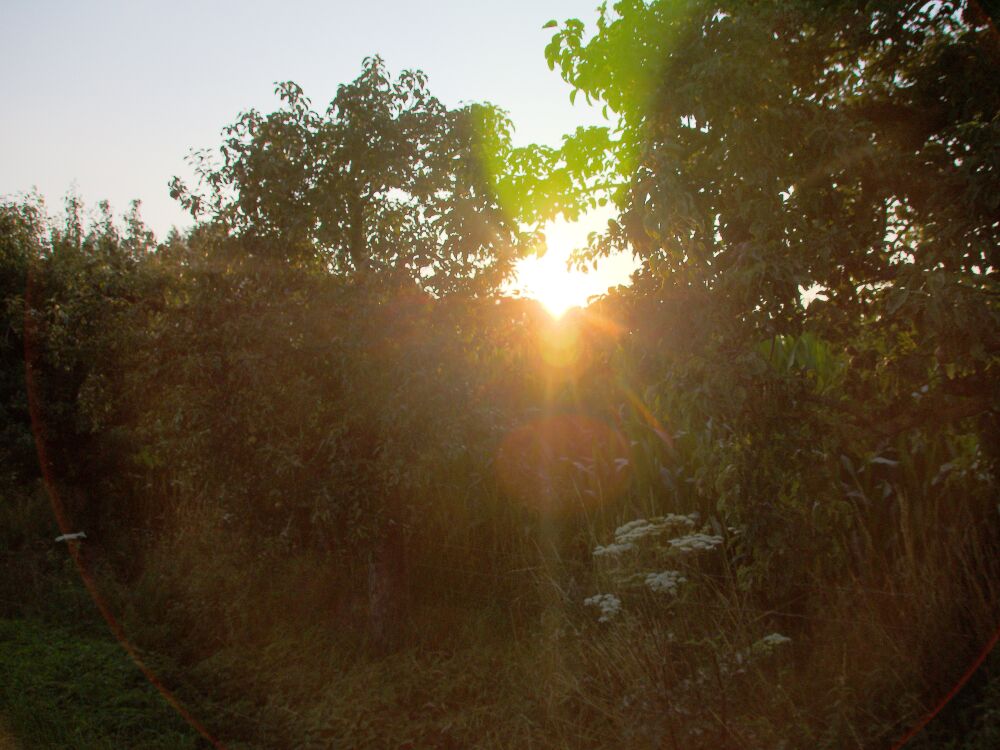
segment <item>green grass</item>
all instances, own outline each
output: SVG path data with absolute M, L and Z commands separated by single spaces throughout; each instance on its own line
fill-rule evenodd
M 98 638 L 35 620 L 16 620 L 0 619 L 0 723 L 9 737 L 0 734 L 0 744 L 11 743 L 26 750 L 41 748 L 116 750 L 121 748 L 179 750 L 198 747 L 198 737 L 145 679 L 120 646 L 110 638 Z

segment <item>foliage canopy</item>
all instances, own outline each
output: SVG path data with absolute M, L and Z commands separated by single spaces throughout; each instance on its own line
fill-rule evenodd
M 822 287 L 830 303 L 811 310 L 811 325 L 850 329 L 878 312 L 917 320 L 926 345 L 955 348 L 954 331 L 976 329 L 989 350 L 996 351 L 995 278 L 1000 242 L 1000 178 L 995 163 L 1000 93 L 995 76 L 1000 60 L 996 34 L 976 4 L 910 2 L 767 3 L 627 0 L 602 7 L 593 34 L 574 18 L 559 27 L 545 53 L 576 93 L 603 104 L 617 120 L 603 141 L 585 130 L 567 138 L 562 150 L 549 154 L 549 170 L 579 176 L 572 184 L 582 201 L 601 184 L 622 212 L 584 257 L 598 257 L 613 251 L 635 252 L 643 261 L 643 273 L 676 289 L 710 292 L 728 315 L 751 320 L 757 330 L 773 333 L 801 330 L 806 314 L 799 297 L 803 289 Z M 948 304 L 928 305 L 931 286 L 940 286 Z
M 527 237 L 498 203 L 487 172 L 483 130 L 503 117 L 495 108 L 477 103 L 452 111 L 429 93 L 423 72 L 405 71 L 392 81 L 380 57 L 366 58 L 361 76 L 340 88 L 324 113 L 316 113 L 301 88 L 289 81 L 275 88 L 285 107 L 267 115 L 251 109 L 226 129 L 217 159 L 208 151 L 196 152 L 194 162 L 201 184 L 193 192 L 175 177 L 170 190 L 196 218 L 207 216 L 237 236 L 243 252 L 305 264 L 320 265 L 345 278 L 372 280 L 390 288 L 408 280 L 436 295 L 457 291 L 485 293 L 496 289 L 511 273 L 513 261 L 523 254 Z

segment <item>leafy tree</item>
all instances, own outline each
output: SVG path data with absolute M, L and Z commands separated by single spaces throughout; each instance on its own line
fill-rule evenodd
M 494 290 L 508 276 L 530 239 L 498 204 L 487 170 L 488 144 L 495 142 L 502 114 L 491 106 L 474 104 L 452 111 L 429 93 L 424 73 L 408 70 L 392 81 L 379 57 L 366 58 L 361 76 L 342 86 L 324 114 L 316 113 L 298 85 L 287 81 L 276 88 L 285 107 L 267 116 L 251 109 L 226 129 L 219 160 L 202 151 L 194 158 L 202 192 L 189 190 L 175 177 L 171 191 L 196 218 L 207 215 L 231 230 L 245 253 L 327 268 L 339 276 L 394 287 L 408 280 L 436 296 L 459 290 L 482 293 Z M 510 138 L 508 130 L 499 129 L 501 139 Z
M 510 124 L 500 111 L 484 104 L 449 110 L 428 92 L 424 74 L 406 71 L 392 81 L 379 57 L 366 59 L 360 77 L 340 88 L 324 114 L 316 113 L 299 87 L 289 82 L 276 87 L 284 106 L 269 115 L 248 111 L 226 130 L 217 160 L 204 152 L 194 158 L 200 183 L 193 192 L 175 178 L 171 191 L 202 223 L 176 253 L 184 278 L 166 316 L 155 325 L 154 383 L 173 385 L 144 422 L 157 447 L 147 459 L 183 472 L 189 487 L 208 482 L 221 503 L 254 527 L 299 538 L 325 538 L 330 548 L 368 550 L 375 640 L 392 640 L 388 621 L 399 617 L 404 527 L 415 534 L 451 465 L 469 461 L 470 435 L 489 433 L 493 414 L 473 404 L 474 306 L 489 303 L 533 239 L 501 205 L 491 175 L 491 154 L 509 148 Z
M 638 252 L 647 272 L 682 287 L 715 291 L 729 311 L 777 331 L 800 326 L 805 316 L 799 289 L 821 285 L 832 304 L 819 306 L 834 324 L 856 324 L 872 305 L 887 304 L 894 314 L 905 304 L 921 307 L 905 290 L 926 289 L 928 275 L 961 276 L 969 292 L 992 285 L 996 261 L 998 188 L 994 160 L 999 92 L 994 80 L 1000 61 L 995 33 L 973 3 L 856 3 L 622 2 L 601 10 L 595 35 L 586 39 L 581 21 L 567 20 L 547 48 L 547 56 L 575 91 L 610 108 L 619 122 L 604 142 L 586 131 L 570 137 L 548 165 L 588 177 L 573 182 L 580 196 L 594 189 L 594 166 L 601 167 L 623 215 L 591 249 L 590 256 L 625 249 Z M 938 320 L 930 338 L 938 339 L 955 321 Z
M 847 532 L 858 510 L 844 505 L 839 454 L 862 456 L 904 447 L 913 430 L 975 429 L 987 451 L 996 445 L 1000 315 L 997 274 L 1000 233 L 1000 179 L 996 164 L 1000 135 L 1000 43 L 977 3 L 837 2 L 833 3 L 625 0 L 601 7 L 594 30 L 575 18 L 559 25 L 545 54 L 577 94 L 603 106 L 614 125 L 568 135 L 560 149 L 527 149 L 513 161 L 533 159 L 541 174 L 531 179 L 514 170 L 507 183 L 524 216 L 532 216 L 549 186 L 560 182 L 566 194 L 553 208 L 572 214 L 606 197 L 620 213 L 579 257 L 585 262 L 615 251 L 635 252 L 643 265 L 624 301 L 636 320 L 632 344 L 655 412 L 687 434 L 681 445 L 710 511 L 723 510 L 749 523 L 748 548 L 757 559 L 800 555 Z M 820 294 L 807 306 L 802 293 Z
M 158 280 L 147 272 L 146 261 L 154 245 L 153 237 L 140 221 L 138 204 L 134 204 L 120 227 L 105 202 L 88 223 L 80 200 L 72 195 L 66 199 L 65 214 L 59 223 L 48 217 L 40 198 L 0 205 L 0 235 L 4 340 L 2 368 L 4 428 L 9 438 L 5 443 L 4 466 L 24 483 L 39 476 L 35 439 L 43 441 L 47 476 L 63 487 L 68 523 L 80 525 L 93 536 L 110 516 L 127 517 L 130 512 L 120 504 L 120 475 L 128 463 L 127 406 L 121 399 L 123 384 L 138 352 L 148 304 L 155 304 Z M 29 374 L 32 404 L 29 411 Z

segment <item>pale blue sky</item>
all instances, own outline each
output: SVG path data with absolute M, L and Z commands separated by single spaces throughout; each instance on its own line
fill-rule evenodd
M 517 128 L 517 142 L 554 142 L 578 125 L 602 122 L 599 113 L 582 104 L 569 105 L 569 88 L 546 66 L 543 51 L 552 31 L 540 28 L 549 18 L 594 20 L 598 0 L 510 0 L 503 2 L 440 0 L 425 3 L 400 1 L 350 2 L 307 0 L 223 2 L 180 0 L 148 2 L 41 0 L 4 0 L 0 21 L 0 84 L 6 105 L 0 111 L 0 196 L 38 188 L 53 210 L 73 184 L 89 205 L 105 197 L 120 214 L 134 197 L 142 200 L 145 219 L 161 238 L 172 225 L 188 226 L 189 220 L 166 193 L 169 178 L 189 175 L 184 159 L 191 148 L 218 146 L 220 129 L 250 106 L 269 111 L 277 107 L 273 82 L 292 79 L 301 85 L 317 107 L 325 107 L 339 84 L 355 78 L 366 55 L 381 53 L 393 73 L 408 67 L 426 71 L 431 91 L 448 105 L 477 100 L 490 101 L 508 110 Z

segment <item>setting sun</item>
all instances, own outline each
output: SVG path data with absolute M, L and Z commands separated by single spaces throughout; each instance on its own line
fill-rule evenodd
M 547 250 L 543 257 L 532 256 L 518 263 L 515 289 L 524 296 L 536 299 L 557 319 L 573 307 L 586 307 L 590 298 L 604 293 L 612 286 L 626 283 L 634 265 L 630 259 L 610 258 L 601 263 L 598 270 L 587 273 L 574 269 L 567 269 L 567 262 L 574 249 L 582 247 L 586 244 L 588 233 L 600 227 L 591 216 L 591 220 L 572 223 L 564 221 L 550 222 L 545 229 Z
M 586 306 L 588 296 L 592 293 L 585 289 L 582 282 L 588 280 L 587 276 L 576 270 L 567 270 L 566 261 L 570 251 L 568 248 L 550 248 L 542 258 L 535 257 L 523 261 L 519 269 L 519 276 L 524 294 L 540 301 L 550 314 L 558 318 L 573 306 Z

